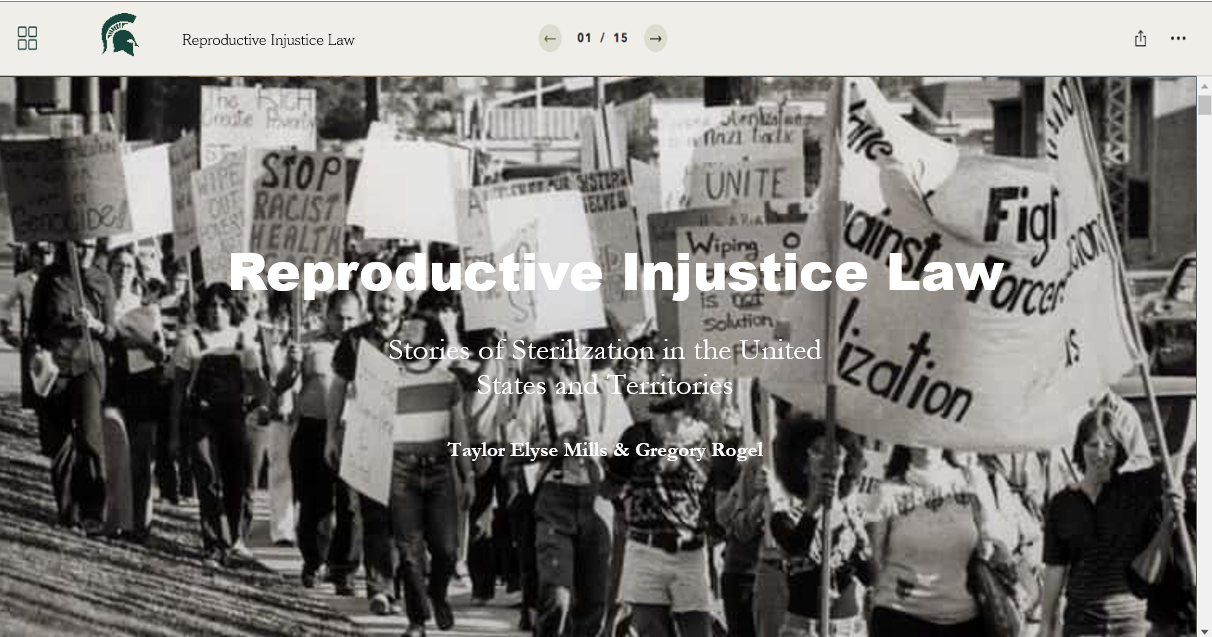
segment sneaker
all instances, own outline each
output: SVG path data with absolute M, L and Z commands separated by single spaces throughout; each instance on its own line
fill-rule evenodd
M 425 626 L 421 624 L 410 624 L 406 631 L 402 635 L 402 637 L 425 637 L 426 633 Z
M 373 596 L 370 601 L 369 607 L 372 614 L 382 616 L 386 616 L 392 614 L 392 607 L 390 599 L 385 593 L 380 593 Z
M 223 551 L 216 549 L 207 553 L 202 562 L 204 567 L 211 570 L 218 570 L 222 568 L 225 560 Z
M 295 541 L 288 539 L 281 539 L 274 542 L 274 546 L 278 548 L 293 548 L 295 545 Z
M 450 630 L 455 624 L 453 613 L 448 601 L 444 599 L 431 598 L 431 606 L 433 613 L 435 622 L 438 628 L 443 631 Z
M 307 589 L 311 589 L 315 587 L 317 578 L 316 569 L 307 567 L 305 566 L 301 573 L 301 582 L 303 587 Z
M 255 559 L 254 555 L 248 548 L 242 540 L 236 542 L 229 550 L 229 555 L 238 559 L 245 561 L 251 561 Z

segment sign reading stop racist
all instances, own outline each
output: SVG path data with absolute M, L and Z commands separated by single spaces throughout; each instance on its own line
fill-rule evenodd
M 32 141 L 13 141 L 0 144 L 0 162 L 6 183 L 13 228 L 13 239 L 18 242 L 69 241 L 112 236 L 130 232 L 132 228 L 124 178 L 121 141 L 113 133 L 102 133 L 83 137 Z
M 344 260 L 346 212 L 346 160 L 339 154 L 283 150 L 263 151 L 255 168 L 252 221 L 249 246 L 251 251 L 262 254 L 267 265 L 278 262 L 290 262 L 301 268 L 304 263 L 328 263 L 335 271 L 336 265 Z

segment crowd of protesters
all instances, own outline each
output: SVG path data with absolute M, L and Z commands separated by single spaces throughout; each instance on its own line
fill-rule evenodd
M 611 372 L 639 381 L 675 373 L 677 367 L 656 361 L 595 361 L 592 370 L 561 359 L 524 361 L 400 359 L 389 501 L 385 504 L 357 492 L 340 478 L 345 404 L 356 396 L 357 350 L 398 340 L 416 346 L 468 345 L 473 353 L 502 335 L 462 330 L 457 295 L 431 291 L 414 298 L 391 286 L 382 292 L 338 291 L 306 307 L 293 307 L 291 295 L 233 291 L 225 282 L 194 286 L 185 262 L 150 258 L 132 246 L 105 250 L 88 242 L 32 246 L 0 323 L 6 342 L 22 351 L 23 404 L 37 413 L 42 453 L 50 457 L 59 522 L 82 533 L 144 544 L 155 531 L 155 508 L 197 503 L 200 558 L 211 569 L 236 567 L 253 556 L 247 547 L 254 491 L 267 474 L 273 543 L 299 547 L 303 587 L 331 586 L 336 595 L 356 596 L 355 574 L 363 572 L 370 612 L 407 615 L 410 635 L 451 628 L 459 620 L 446 591 L 465 561 L 475 606 L 489 603 L 500 584 L 522 593 L 518 628 L 542 636 L 596 637 L 626 624 L 636 636 L 962 637 L 992 634 L 971 580 L 973 556 L 1005 564 L 1014 575 L 1014 600 L 1041 636 L 1128 636 L 1194 634 L 1194 594 L 1173 534 L 1183 524 L 1194 538 L 1194 452 L 1185 459 L 1185 493 L 1168 492 L 1131 406 L 1110 395 L 1081 420 L 1071 452 L 995 456 L 896 446 L 881 467 L 867 466 L 881 444 L 846 433 L 844 420 L 831 438 L 824 420 L 755 391 L 732 406 L 710 395 L 628 396 L 616 405 L 605 396 L 481 394 L 476 378 L 551 384 Z M 718 456 L 638 457 L 637 446 L 704 448 L 762 440 L 768 425 L 769 457 L 746 460 Z M 597 457 L 563 453 L 617 421 L 619 404 L 629 425 L 616 442 L 634 452 Z M 451 443 L 502 448 L 520 442 L 560 450 L 543 458 L 451 456 Z M 363 259 L 397 261 L 414 248 L 388 247 Z M 582 337 L 612 341 L 621 335 L 602 329 Z

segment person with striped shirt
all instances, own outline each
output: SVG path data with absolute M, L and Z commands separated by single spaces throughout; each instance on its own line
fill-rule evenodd
M 1079 422 L 1072 458 L 1083 476 L 1075 485 L 1055 495 L 1048 506 L 1045 520 L 1043 553 L 1045 572 L 1040 637 L 1144 637 L 1149 629 L 1146 598 L 1138 597 L 1129 580 L 1129 569 L 1134 559 L 1146 548 L 1157 529 L 1157 513 L 1163 504 L 1164 478 L 1162 465 L 1152 464 L 1146 447 L 1135 451 L 1130 441 L 1144 439 L 1134 407 L 1114 398 L 1099 405 Z M 1062 618 L 1060 610 L 1062 593 L 1065 601 Z
M 459 507 L 467 508 L 475 495 L 475 481 L 469 457 L 452 458 L 450 443 L 468 444 L 469 440 L 460 386 L 455 376 L 436 360 L 424 357 L 395 356 L 401 368 L 393 427 L 394 456 L 389 507 L 363 495 L 361 499 L 365 566 L 372 613 L 384 615 L 394 611 L 390 593 L 395 574 L 391 550 L 393 541 L 400 555 L 406 611 L 409 620 L 408 637 L 423 636 L 431 613 L 439 629 L 450 630 L 455 622 L 446 594 L 457 561 Z M 330 428 L 339 428 L 350 383 L 355 382 L 358 344 L 363 340 L 391 358 L 407 344 L 413 349 L 443 346 L 444 331 L 437 321 L 410 319 L 404 293 L 397 287 L 391 286 L 371 296 L 372 320 L 347 331 L 333 356 L 333 377 L 328 404 Z M 430 554 L 428 587 L 424 582 L 426 547 Z M 452 465 L 458 465 L 457 480 Z
M 170 407 L 168 397 L 171 392 L 174 371 L 171 366 L 165 366 L 165 373 L 160 385 L 162 400 L 157 401 L 160 427 L 157 432 L 157 455 L 155 467 L 159 498 L 175 505 L 192 501 L 195 493 L 190 453 L 170 453 Z M 169 283 L 168 291 L 158 300 L 166 352 L 176 352 L 179 333 L 188 327 L 192 313 L 189 298 L 189 272 L 178 262 L 171 262 L 166 269 Z

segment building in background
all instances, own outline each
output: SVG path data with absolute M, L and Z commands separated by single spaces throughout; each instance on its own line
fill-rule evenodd
M 1086 78 L 1085 91 L 1090 108 L 1095 136 L 1103 155 L 1113 210 L 1122 210 L 1125 259 L 1131 268 L 1170 268 L 1181 256 L 1196 249 L 1196 77 L 1164 78 Z M 1044 141 L 1043 78 L 1020 78 L 1018 95 L 994 100 L 994 153 L 1002 155 L 1040 157 Z M 1122 181 L 1117 189 L 1116 176 Z

